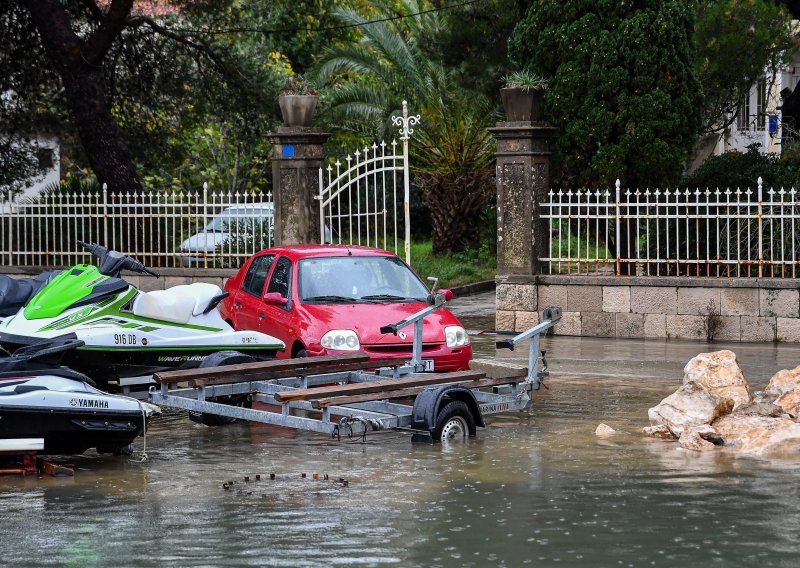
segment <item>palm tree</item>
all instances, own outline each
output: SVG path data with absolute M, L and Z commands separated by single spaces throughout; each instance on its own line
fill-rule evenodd
M 456 86 L 452 73 L 426 54 L 421 47 L 447 24 L 435 12 L 401 20 L 384 21 L 363 25 L 370 20 L 383 19 L 395 16 L 387 7 L 371 4 L 370 11 L 373 16 L 368 18 L 351 8 L 338 8 L 334 15 L 345 24 L 359 25 L 360 37 L 353 43 L 334 46 L 328 49 L 310 76 L 319 85 L 329 85 L 322 90 L 327 106 L 322 116 L 329 124 L 368 136 L 383 135 L 390 124 L 390 117 L 398 112 L 398 103 L 404 99 L 423 116 L 412 150 L 412 166 L 423 200 L 431 212 L 433 227 L 433 248 L 435 252 L 457 252 L 478 241 L 477 218 L 493 194 L 491 140 L 486 130 L 493 115 L 487 99 L 477 93 L 466 93 Z M 402 10 L 407 14 L 420 12 L 430 6 L 414 0 L 401 0 Z

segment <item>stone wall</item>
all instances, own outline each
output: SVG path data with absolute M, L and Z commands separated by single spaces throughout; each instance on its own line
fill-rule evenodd
M 553 305 L 562 307 L 563 317 L 555 329 L 555 334 L 598 337 L 706 339 L 710 335 L 719 340 L 768 342 L 775 341 L 800 342 L 800 282 L 780 279 L 728 279 L 672 277 L 647 278 L 643 277 L 619 278 L 615 277 L 542 275 L 538 276 L 507 275 L 497 277 L 496 329 L 522 331 L 538 323 L 539 314 L 544 307 Z
M 138 275 L 126 272 L 123 278 L 143 291 L 161 290 L 182 284 L 190 284 L 196 282 L 207 282 L 223 287 L 225 281 L 230 277 L 236 274 L 236 270 L 225 269 L 155 268 L 153 269 L 161 274 L 160 278 L 147 275 Z M 32 277 L 47 270 L 53 270 L 53 267 L 1 267 L 0 273 L 15 278 L 23 278 Z

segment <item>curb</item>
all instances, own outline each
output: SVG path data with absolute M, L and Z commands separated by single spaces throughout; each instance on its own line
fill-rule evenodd
M 488 291 L 495 290 L 496 286 L 496 280 L 486 280 L 451 288 L 455 298 L 456 297 L 469 296 Z

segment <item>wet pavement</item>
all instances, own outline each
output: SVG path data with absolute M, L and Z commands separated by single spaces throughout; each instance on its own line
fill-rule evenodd
M 531 411 L 490 416 L 477 438 L 452 446 L 410 444 L 409 434 L 389 431 L 368 436 L 366 443 L 246 423 L 213 429 L 190 422 L 182 412 L 168 412 L 151 425 L 144 458 L 141 440 L 132 459 L 91 454 L 63 459 L 77 466 L 74 478 L 0 478 L 0 566 L 36 566 L 295 566 L 511 567 L 524 566 L 795 566 L 800 555 L 800 486 L 797 482 L 800 456 L 777 461 L 744 459 L 724 450 L 702 453 L 682 451 L 674 443 L 642 438 L 638 431 L 647 421 L 647 410 L 676 388 L 685 362 L 699 351 L 724 345 L 553 337 L 544 341 L 552 364 L 551 389 L 536 392 Z M 794 346 L 733 345 L 752 380 L 764 381 L 776 366 L 794 366 L 799 352 Z M 453 308 L 471 330 L 492 328 L 493 295 L 456 299 Z M 477 356 L 493 356 L 495 335 L 473 336 Z M 603 421 L 621 432 L 612 438 L 598 438 L 593 431 Z

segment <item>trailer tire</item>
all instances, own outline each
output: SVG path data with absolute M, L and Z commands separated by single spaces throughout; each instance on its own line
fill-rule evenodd
M 206 357 L 198 367 L 202 368 L 215 367 L 243 363 L 254 362 L 255 360 L 252 356 L 235 351 L 220 351 Z M 231 417 L 189 411 L 189 418 L 193 421 L 208 426 L 219 426 L 231 424 L 239 420 Z M 251 404 L 248 395 L 236 395 L 238 396 L 222 397 L 216 398 L 209 401 L 249 408 Z
M 443 406 L 437 415 L 435 428 L 432 434 L 433 441 L 444 442 L 455 442 L 462 441 L 469 437 L 471 432 L 475 432 L 475 421 L 472 413 L 466 403 L 458 400 L 452 400 Z

